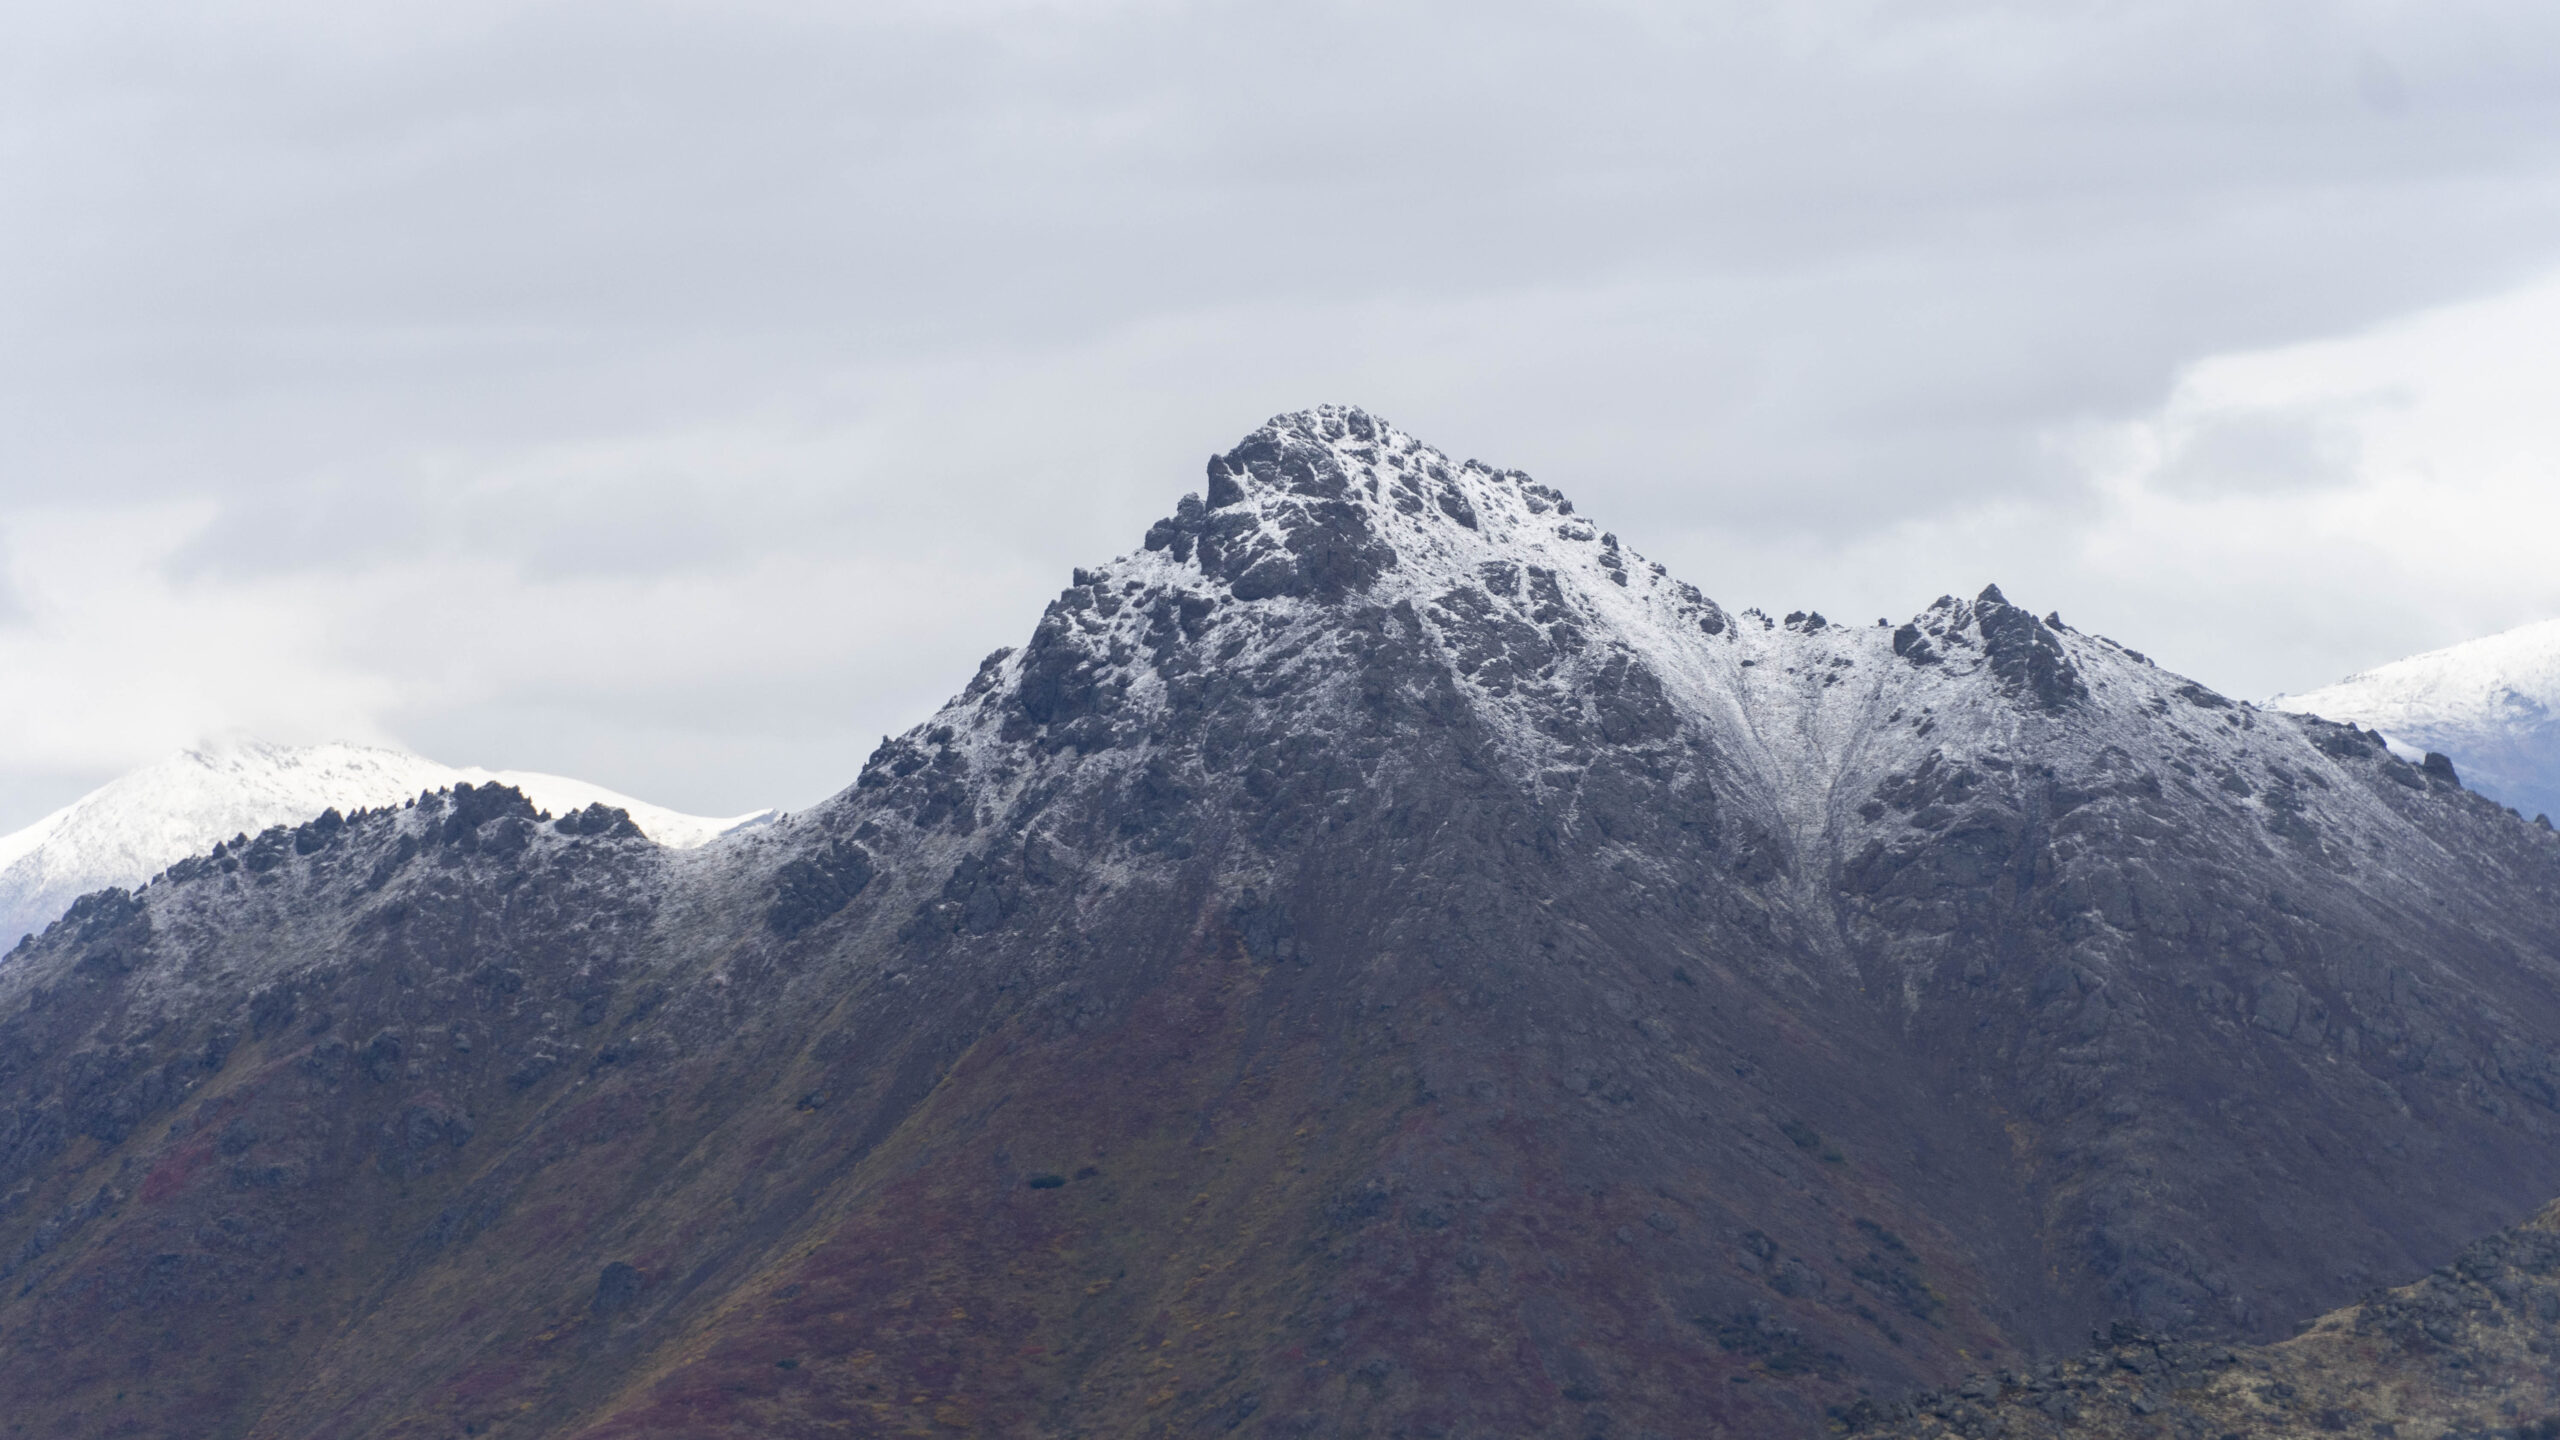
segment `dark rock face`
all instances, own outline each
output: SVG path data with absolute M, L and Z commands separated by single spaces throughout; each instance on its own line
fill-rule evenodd
M 630 1308 L 638 1300 L 643 1284 L 642 1273 L 626 1262 L 614 1261 L 604 1267 L 597 1282 L 594 1297 L 590 1304 L 590 1312 L 601 1317 L 617 1314 Z
M 856 844 L 839 840 L 821 851 L 787 861 L 777 874 L 774 899 L 766 914 L 767 927 L 775 934 L 788 939 L 836 914 L 868 885 L 877 873 L 870 856 Z
M 1148 549 L 1171 549 L 1180 560 L 1198 558 L 1202 572 L 1226 581 L 1231 595 L 1240 602 L 1303 596 L 1331 602 L 1367 587 L 1397 556 L 1372 533 L 1365 507 L 1352 502 L 1352 479 L 1335 444 L 1345 439 L 1371 446 L 1383 435 L 1375 420 L 1356 413 L 1308 435 L 1270 427 L 1208 465 L 1208 499 L 1205 508 L 1187 497 L 1175 516 L 1150 529 Z M 1456 523 L 1475 529 L 1474 515 L 1462 493 L 1449 482 L 1444 472 L 1398 476 L 1393 500 L 1408 513 L 1419 513 L 1427 490 L 1432 504 Z M 1249 489 L 1276 502 L 1256 514 L 1238 511 Z
M 2087 690 L 2056 638 L 2057 627 L 2034 617 L 2030 612 L 2008 604 L 1996 585 L 1986 587 L 1976 601 L 1977 623 L 1994 672 L 2013 693 L 2030 697 L 2045 710 L 2058 710 L 2069 703 L 2087 699 Z
M 2268 1337 L 2375 1284 L 2414 1275 L 2560 1187 L 2560 838 L 2400 761 L 2360 732 L 2239 707 L 1986 591 L 1890 628 L 1729 617 L 1518 474 L 1452 462 L 1356 410 L 1281 418 L 1226 455 L 1135 555 L 1075 576 L 1020 652 L 998 652 L 932 722 L 885 742 L 827 806 L 680 861 L 590 819 L 540 825 L 518 796 L 482 789 L 239 846 L 82 907 L 0 968 L 1 1410 L 60 1434 L 134 1420 L 147 1433 L 793 1435 L 934 1428 L 1009 1434 L 1788 1434 L 2121 1318 L 2189 1343 Z
M 646 838 L 625 810 L 595 802 L 580 811 L 561 816 L 552 823 L 559 834 L 629 840 Z

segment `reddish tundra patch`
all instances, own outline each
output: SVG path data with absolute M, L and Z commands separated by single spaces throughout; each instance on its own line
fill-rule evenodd
M 215 1154 L 213 1141 L 209 1138 L 198 1138 L 176 1149 L 147 1175 L 140 1189 L 139 1198 L 145 1204 L 164 1203 L 187 1187 L 194 1177 L 210 1164 Z

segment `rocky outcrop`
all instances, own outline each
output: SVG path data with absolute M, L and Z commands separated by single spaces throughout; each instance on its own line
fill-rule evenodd
M 1837 1416 L 1840 1430 L 1883 1437 L 2036 1437 L 2040 1440 L 2144 1440 L 2237 1435 L 2259 1440 L 2307 1440 L 2343 1434 L 2430 1440 L 2454 1436 L 2547 1440 L 2560 1435 L 2560 1204 L 2520 1227 L 2483 1238 L 2426 1276 L 2321 1317 L 2295 1338 L 2267 1346 L 2241 1347 L 2161 1337 L 2118 1323 L 2087 1351 L 2027 1368 L 1974 1374 L 1957 1385 L 1892 1404 L 1860 1403 Z

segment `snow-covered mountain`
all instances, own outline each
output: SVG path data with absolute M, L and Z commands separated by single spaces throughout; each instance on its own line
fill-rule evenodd
M 2425 1273 L 2560 1190 L 2560 839 L 2343 724 L 2246 707 L 1987 586 L 1886 626 L 1726 611 L 1524 474 L 1453 459 L 1362 410 L 1281 415 L 1220 456 L 1135 551 L 1077 571 L 1028 633 L 828 800 L 733 841 L 677 853 L 610 826 L 544 824 L 516 790 L 486 786 L 266 837 L 84 902 L 0 970 L 0 1410 L 29 1433 L 387 1434 L 415 1428 L 590 1436 L 853 1432 L 1825 1436 L 1910 1390 L 1988 1369 L 2042 1373 L 2053 1342 L 2125 1318 L 2184 1344 L 2272 1338 L 2374 1286 Z
M 597 803 L 625 810 L 640 829 L 661 844 L 686 849 L 775 818 L 772 810 L 726 818 L 699 817 L 654 806 L 583 781 L 546 774 L 450 767 L 403 751 L 346 744 L 290 747 L 245 740 L 177 754 L 127 774 L 0 841 L 0 951 L 55 919 L 77 896 L 108 886 L 137 885 L 166 866 L 239 834 L 255 834 L 273 825 L 299 823 L 333 807 L 343 811 L 388 806 L 461 783 L 512 785 L 545 810 L 563 814 Z
M 2540 812 L 2560 817 L 2560 619 L 2553 619 L 2396 661 L 2307 693 L 2274 697 L 2270 707 L 2376 728 L 2405 751 L 2438 751 L 2452 759 L 2466 784 L 2530 816 Z

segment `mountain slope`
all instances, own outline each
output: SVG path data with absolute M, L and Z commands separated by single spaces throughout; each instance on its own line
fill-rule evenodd
M 2309 1440 L 2344 1433 L 2430 1440 L 2446 1436 L 2560 1437 L 2560 1203 L 2523 1225 L 2468 1245 L 2457 1259 L 2411 1284 L 2375 1294 L 2321 1318 L 2292 1340 L 2248 1349 L 2160 1340 L 2119 1326 L 2098 1349 L 2029 1371 L 1974 1375 L 1963 1386 L 1852 1416 L 1850 1432 L 1933 1437 L 2003 1434 L 2074 1440 L 2164 1440 L 2193 1435 Z
M 302 822 L 333 806 L 343 811 L 386 806 L 464 782 L 516 786 L 539 806 L 566 814 L 598 803 L 625 810 L 645 833 L 662 843 L 685 848 L 769 819 L 773 811 L 721 820 L 685 815 L 556 775 L 451 768 L 402 751 L 342 744 L 290 748 L 246 741 L 177 754 L 124 776 L 0 841 L 0 938 L 9 942 L 54 920 L 78 896 L 104 887 L 138 885 L 172 862 L 203 852 L 220 840 Z
M 2373 727 L 2414 750 L 2442 752 L 2452 760 L 2467 783 L 2524 814 L 2560 814 L 2560 620 L 2549 620 L 2393 662 L 2308 693 L 2275 697 L 2273 707 Z
M 238 1435 L 1822 1434 L 1831 1412 L 1930 1385 L 2122 1317 L 2179 1337 L 2256 1339 L 2432 1265 L 2560 1192 L 2560 840 L 2341 725 L 2249 710 L 1987 590 L 1881 629 L 1723 612 L 1519 474 L 1454 462 L 1356 410 L 1280 417 L 1225 455 L 1137 553 L 1075 576 L 1020 651 L 998 653 L 936 718 L 880 748 L 842 796 L 730 845 L 670 852 L 586 815 L 543 826 L 514 792 L 484 786 L 228 848 L 134 894 L 92 897 L 0 975 L 0 1412 L 55 1431 L 120 1423 Z

